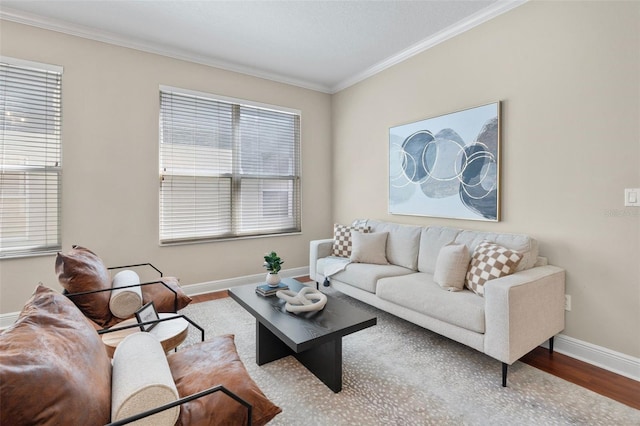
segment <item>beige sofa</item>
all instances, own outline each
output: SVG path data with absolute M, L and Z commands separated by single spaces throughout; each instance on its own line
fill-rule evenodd
M 547 259 L 538 255 L 538 245 L 536 240 L 526 235 L 483 232 L 436 226 L 423 227 L 371 220 L 353 222 L 375 233 L 387 233 L 385 252 L 388 264 L 347 263 L 341 271 L 335 272 L 336 257 L 332 256 L 334 239 L 316 240 L 310 242 L 310 277 L 321 284 L 331 272 L 328 282 L 336 290 L 390 313 L 480 351 L 502 362 L 502 385 L 506 386 L 507 366 L 547 340 L 553 351 L 553 337 L 564 328 L 565 273 L 563 269 L 547 264 Z M 451 244 L 465 245 L 470 254 L 485 240 L 516 251 L 522 255 L 514 273 L 485 282 L 482 297 L 466 288 L 461 291 L 448 291 L 434 281 L 438 256 L 442 248 Z

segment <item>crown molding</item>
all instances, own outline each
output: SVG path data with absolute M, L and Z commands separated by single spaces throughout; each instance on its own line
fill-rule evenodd
M 253 68 L 183 51 L 152 43 L 120 36 L 116 34 L 84 26 L 71 24 L 61 21 L 3 7 L 0 11 L 0 19 L 6 20 L 79 37 L 185 61 L 213 67 L 242 74 L 329 94 L 334 94 L 433 47 L 527 2 L 529 0 L 499 0 L 490 7 L 418 43 L 331 87 L 312 82 L 263 71 Z
M 171 48 L 157 44 L 120 36 L 116 34 L 84 26 L 72 24 L 65 22 L 3 7 L 0 11 L 0 18 L 5 20 L 49 30 L 96 41 L 185 61 L 213 67 L 242 74 L 325 93 L 330 93 L 330 88 L 324 85 L 267 72 L 250 67 L 215 59 L 208 57 Z
M 499 0 L 491 6 L 475 14 L 464 20 L 459 22 L 416 44 L 374 65 L 368 69 L 349 78 L 339 83 L 331 88 L 330 93 L 334 94 L 377 74 L 384 70 L 402 62 L 439 44 L 482 24 L 527 2 L 529 0 Z

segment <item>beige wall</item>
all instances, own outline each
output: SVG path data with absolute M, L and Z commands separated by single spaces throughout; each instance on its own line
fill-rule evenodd
M 529 233 L 540 240 L 542 254 L 567 270 L 567 292 L 573 296 L 573 310 L 567 313 L 566 335 L 639 358 L 640 352 L 640 209 L 623 207 L 623 188 L 640 186 L 640 2 L 611 3 L 583 2 L 531 2 L 332 96 L 233 73 L 2 21 L 0 28 L 0 54 L 63 66 L 64 154 L 63 246 L 79 243 L 93 248 L 111 265 L 140 260 L 150 261 L 189 284 L 261 273 L 261 253 L 273 248 L 281 252 L 289 268 L 307 266 L 308 240 L 330 236 L 332 221 L 347 223 L 359 216 L 405 223 L 446 225 L 474 229 Z M 303 235 L 170 247 L 158 247 L 157 116 L 159 83 L 301 109 L 303 116 Z M 502 222 L 494 223 L 389 215 L 387 211 L 388 127 L 497 100 L 503 101 L 502 180 Z M 52 255 L 43 257 L 0 261 L 0 313 L 18 311 L 38 281 L 56 287 Z
M 640 349 L 640 208 L 623 207 L 624 187 L 640 187 L 640 3 L 559 2 L 530 2 L 335 95 L 332 100 L 334 155 L 333 218 L 346 224 L 358 216 L 405 223 L 444 225 L 474 229 L 529 233 L 540 240 L 542 253 L 553 263 L 567 269 L 567 293 L 572 294 L 572 311 L 567 313 L 565 335 L 639 358 Z M 498 100 L 502 100 L 502 222 L 496 223 L 389 215 L 387 209 L 388 127 Z
M 308 246 L 311 239 L 324 238 L 331 227 L 329 171 L 330 163 L 330 95 L 230 72 L 5 21 L 1 21 L 0 38 L 2 55 L 63 66 L 63 250 L 68 250 L 72 244 L 80 244 L 95 250 L 109 266 L 150 261 L 169 275 L 179 276 L 185 285 L 262 273 L 262 255 L 269 250 L 276 250 L 286 261 L 285 268 L 307 267 L 308 263 Z M 228 242 L 162 247 L 158 245 L 158 130 L 159 88 L 161 84 L 201 91 L 302 110 L 302 173 L 303 211 L 301 235 L 253 239 Z M 54 272 L 55 255 L 0 261 L 0 313 L 18 312 L 39 281 L 60 290 Z

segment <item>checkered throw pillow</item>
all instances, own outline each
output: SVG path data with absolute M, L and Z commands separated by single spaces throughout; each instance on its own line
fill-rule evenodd
M 366 227 L 355 227 L 337 224 L 334 224 L 334 231 L 333 256 L 350 258 L 352 250 L 351 230 L 356 230 L 363 233 L 369 233 L 370 228 Z
M 465 286 L 479 295 L 483 297 L 484 291 L 483 286 L 487 281 L 513 273 L 521 260 L 523 255 L 516 251 L 511 250 L 491 242 L 483 241 L 476 248 L 472 257 L 468 271 L 466 275 Z

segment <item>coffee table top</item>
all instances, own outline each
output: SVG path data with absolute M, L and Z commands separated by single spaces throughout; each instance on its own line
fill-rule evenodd
M 364 310 L 345 301 L 327 294 L 327 303 L 322 310 L 314 312 L 291 313 L 286 311 L 285 302 L 274 296 L 266 297 L 256 294 L 255 289 L 258 284 L 250 284 L 229 289 L 229 295 L 296 353 L 302 352 L 315 346 L 372 326 L 378 322 L 376 316 Z M 285 278 L 281 281 L 286 283 L 291 291 L 298 292 L 305 285 L 293 279 Z

